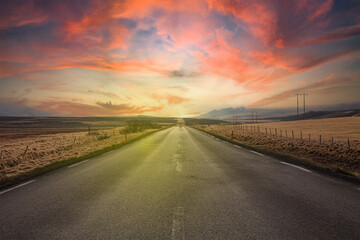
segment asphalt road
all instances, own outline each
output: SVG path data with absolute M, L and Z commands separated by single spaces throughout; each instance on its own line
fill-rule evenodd
M 360 186 L 322 175 L 316 172 L 283 163 L 279 160 L 240 148 L 219 140 L 197 130 L 183 127 L 174 127 L 149 136 L 137 142 L 80 163 L 54 171 L 12 188 L 0 192 L 0 239 L 328 239 L 360 239 Z

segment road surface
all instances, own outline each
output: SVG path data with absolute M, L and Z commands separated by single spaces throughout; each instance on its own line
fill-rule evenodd
M 273 158 L 243 149 L 217 139 L 197 130 L 185 127 L 172 127 L 121 148 L 67 167 L 60 169 L 0 192 L 0 239 L 7 239 L 348 239 L 360 239 L 360 186 L 322 175 L 311 170 L 287 164 Z

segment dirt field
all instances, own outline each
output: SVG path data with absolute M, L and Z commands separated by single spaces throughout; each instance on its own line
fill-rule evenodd
M 196 126 L 204 130 L 230 139 L 233 131 L 234 141 L 255 147 L 264 149 L 269 151 L 283 153 L 314 164 L 333 169 L 341 169 L 360 177 L 360 117 L 350 117 L 348 118 L 324 119 L 268 123 L 248 125 L 208 125 Z M 294 133 L 294 139 L 292 136 L 292 130 Z M 333 143 L 331 137 L 335 138 Z M 322 135 L 320 144 L 320 134 Z M 349 137 L 350 148 L 348 144 Z M 310 142 L 309 139 L 309 132 L 310 134 Z

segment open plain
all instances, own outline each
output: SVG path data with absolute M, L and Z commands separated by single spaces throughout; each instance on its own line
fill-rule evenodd
M 330 170 L 347 174 L 352 174 L 360 178 L 360 117 L 348 117 L 346 118 L 340 118 L 294 121 L 239 125 L 198 125 L 197 127 L 203 130 L 230 139 L 233 134 L 233 141 L 264 150 L 269 152 L 273 152 L 296 158 L 306 163 L 330 169 Z
M 125 132 L 128 128 L 127 123 L 124 119 L 84 118 L 14 118 L 10 120 L 9 118 L 2 118 L 0 133 L 0 180 L 4 180 L 35 169 L 40 168 L 59 161 L 76 158 L 119 144 L 168 125 L 171 124 L 172 120 L 164 123 L 145 122 L 149 125 L 135 131 Z

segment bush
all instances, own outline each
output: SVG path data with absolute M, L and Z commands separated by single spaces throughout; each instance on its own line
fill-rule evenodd
M 111 137 L 105 134 L 102 135 L 99 135 L 95 138 L 99 141 L 104 140 L 109 138 Z
M 159 129 L 160 127 L 161 126 L 150 121 L 143 121 L 133 120 L 131 121 L 127 121 L 127 124 L 128 126 L 120 131 L 121 134 L 125 134 L 141 132 L 147 129 Z

